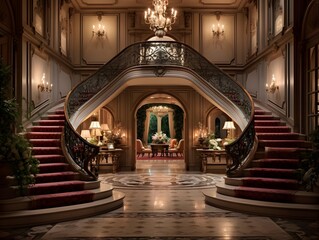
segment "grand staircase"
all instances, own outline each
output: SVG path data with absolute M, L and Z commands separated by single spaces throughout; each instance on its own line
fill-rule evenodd
M 28 188 L 28 195 L 25 197 L 18 196 L 0 200 L 1 205 L 0 210 L 0 228 L 11 227 L 33 226 L 41 224 L 52 223 L 86 217 L 110 211 L 120 207 L 123 205 L 124 194 L 113 190 L 112 187 L 99 181 L 82 181 L 79 173 L 73 170 L 64 157 L 61 147 L 61 137 L 66 119 L 62 108 L 49 112 L 39 120 L 33 122 L 33 125 L 27 129 L 26 136 L 32 145 L 32 155 L 39 160 L 39 172 L 36 176 L 36 183 Z M 13 177 L 8 177 L 11 181 L 11 189 L 15 189 Z
M 226 177 L 224 183 L 217 185 L 217 192 L 209 191 L 204 191 L 205 201 L 209 204 L 220 207 L 244 212 L 274 216 L 305 218 L 319 218 L 319 193 L 306 192 L 299 182 L 299 176 L 298 172 L 300 153 L 308 150 L 312 147 L 311 142 L 306 141 L 306 136 L 292 132 L 290 128 L 278 117 L 274 116 L 271 112 L 256 107 L 254 115 L 255 130 L 259 142 L 257 151 L 252 161 L 248 167 L 244 169 L 241 177 L 235 178 Z

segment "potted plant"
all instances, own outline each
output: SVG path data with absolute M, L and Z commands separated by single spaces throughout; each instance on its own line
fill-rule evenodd
M 0 148 L 1 180 L 1 184 L 5 183 L 8 175 L 13 176 L 21 195 L 27 194 L 26 188 L 35 182 L 34 176 L 38 171 L 38 160 L 32 157 L 31 152 L 31 147 L 27 139 L 23 135 L 18 133 L 19 119 L 19 107 L 15 99 L 11 98 L 10 79 L 10 67 L 5 65 L 1 59 L 0 60 L 0 125 L 2 128 L 0 135 Z
M 302 155 L 302 158 L 300 164 L 301 180 L 302 184 L 304 184 L 307 191 L 317 191 L 318 193 L 319 187 L 319 177 L 318 179 L 319 173 L 319 127 L 317 127 L 317 129 L 312 132 L 309 136 L 310 141 L 312 142 L 312 150 L 304 152 Z

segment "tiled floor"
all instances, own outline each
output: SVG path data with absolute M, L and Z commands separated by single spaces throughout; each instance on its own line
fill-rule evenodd
M 272 239 L 319 239 L 319 221 L 292 220 L 248 215 L 215 208 L 204 203 L 204 198 L 201 192 L 203 188 L 214 188 L 214 182 L 209 186 L 189 186 L 173 187 L 169 183 L 172 175 L 185 174 L 183 164 L 176 162 L 170 164 L 166 162 L 147 161 L 137 165 L 138 169 L 136 174 L 152 176 L 154 186 L 147 188 L 121 185 L 119 190 L 126 194 L 123 208 L 101 215 L 89 218 L 52 225 L 39 226 L 28 229 L 16 229 L 14 234 L 11 230 L 11 237 L 8 232 L 6 239 L 133 239 L 215 239 L 261 240 Z M 128 173 L 121 173 L 114 175 L 110 174 L 102 175 L 101 180 L 110 179 L 110 177 L 123 177 L 132 176 L 133 172 Z M 217 181 L 223 176 L 213 175 L 204 175 Z M 200 173 L 188 173 L 191 180 Z M 2 237 L 7 232 L 2 232 Z M 159 184 L 155 184 L 159 180 Z

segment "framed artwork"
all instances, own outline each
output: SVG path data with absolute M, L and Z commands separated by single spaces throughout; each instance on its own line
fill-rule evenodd
M 284 14 L 285 4 L 285 0 L 269 0 L 268 5 L 268 29 L 270 38 L 274 37 L 280 33 L 281 33 L 284 27 Z

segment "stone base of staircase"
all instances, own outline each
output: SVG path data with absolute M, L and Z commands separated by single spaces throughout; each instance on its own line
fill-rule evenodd
M 217 187 L 226 190 L 222 193 L 218 193 L 216 188 L 209 190 L 204 190 L 203 192 L 205 199 L 206 204 L 216 207 L 233 211 L 263 216 L 272 217 L 277 217 L 299 219 L 319 219 L 319 205 L 317 204 L 288 203 L 273 202 L 265 201 L 254 200 L 241 198 L 231 196 L 231 192 L 235 186 L 230 186 L 223 183 L 217 185 Z M 311 198 L 318 197 L 318 195 L 307 192 L 299 191 L 297 193 L 301 199 Z M 228 194 L 225 194 L 227 190 Z
M 0 228 L 4 229 L 11 228 L 29 227 L 66 221 L 89 217 L 108 212 L 116 209 L 122 207 L 125 194 L 121 192 L 113 190 L 113 188 L 106 184 L 101 184 L 101 188 L 89 190 L 94 192 L 94 201 L 86 203 L 59 207 L 32 210 L 24 209 L 29 205 L 30 199 L 27 197 L 21 197 L 13 199 L 3 200 L 1 202 L 2 210 L 7 210 L 0 213 Z M 19 210 L 12 211 L 12 209 L 21 209 Z

